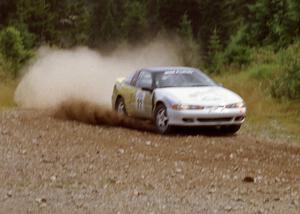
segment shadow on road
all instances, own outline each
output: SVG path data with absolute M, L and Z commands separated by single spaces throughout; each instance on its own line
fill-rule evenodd
M 122 127 L 152 133 L 156 133 L 154 125 L 149 121 L 145 121 L 122 116 L 119 115 L 114 111 L 108 108 L 95 104 L 78 100 L 69 100 L 61 105 L 55 110 L 54 115 L 55 118 L 64 120 L 75 121 L 87 124 L 98 126 L 118 127 Z M 207 127 L 174 127 L 172 132 L 168 136 L 174 136 L 178 135 L 183 136 L 196 136 L 221 137 L 233 137 L 234 135 L 228 133 L 219 128 Z

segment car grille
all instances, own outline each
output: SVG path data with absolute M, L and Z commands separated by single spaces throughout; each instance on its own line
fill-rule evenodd
M 235 118 L 231 117 L 226 117 L 228 118 L 198 118 L 197 121 L 200 122 L 229 122 L 233 120 Z

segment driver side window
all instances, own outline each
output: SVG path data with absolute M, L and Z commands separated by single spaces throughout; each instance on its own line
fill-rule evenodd
M 151 73 L 143 71 L 142 71 L 140 75 L 136 84 L 136 87 L 141 88 L 148 88 L 148 89 L 152 88 L 153 82 L 152 76 Z

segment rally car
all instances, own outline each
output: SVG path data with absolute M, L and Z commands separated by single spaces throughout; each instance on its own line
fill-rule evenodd
M 246 114 L 246 107 L 242 98 L 233 92 L 216 83 L 206 75 L 198 69 L 185 67 L 156 67 L 138 70 L 127 78 L 120 78 L 115 82 L 112 98 L 112 106 L 119 114 L 142 119 L 152 120 L 158 132 L 163 134 L 169 132 L 175 126 L 207 126 L 214 127 L 228 134 L 233 134 L 237 132 L 245 120 Z

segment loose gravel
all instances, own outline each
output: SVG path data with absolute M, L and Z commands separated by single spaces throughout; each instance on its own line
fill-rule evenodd
M 257 136 L 244 130 L 232 137 L 210 136 L 203 134 L 183 134 L 171 136 L 163 136 L 148 132 L 104 126 L 94 126 L 73 122 L 54 119 L 49 112 L 30 110 L 13 109 L 0 112 L 0 213 L 165 213 L 283 213 L 300 214 L 300 144 L 288 144 L 282 141 L 275 141 Z

